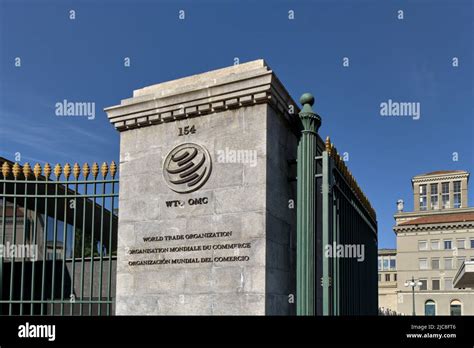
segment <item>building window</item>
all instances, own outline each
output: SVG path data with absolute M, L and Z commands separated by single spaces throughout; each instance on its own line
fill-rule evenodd
M 452 258 L 445 258 L 444 261 L 444 268 L 445 270 L 449 270 L 453 269 L 453 265 Z
M 458 239 L 457 242 L 457 248 L 460 249 L 465 249 L 465 240 L 463 239 Z
M 385 274 L 385 281 L 389 282 L 390 280 L 390 274 Z
M 435 316 L 436 314 L 436 305 L 434 301 L 432 300 L 427 300 L 425 303 L 425 316 Z
M 438 279 L 432 279 L 432 290 L 440 290 L 440 280 Z
M 444 289 L 447 290 L 451 290 L 453 289 L 452 278 L 445 278 L 444 281 Z
M 439 250 L 439 240 L 432 240 L 431 243 L 431 249 L 434 250 Z
M 397 281 L 397 275 L 398 274 L 394 273 L 394 281 Z
M 380 257 L 378 257 L 378 270 L 381 271 L 382 269 L 382 258 Z
M 395 270 L 396 268 L 396 260 L 393 258 L 391 258 L 390 261 L 390 270 Z
M 440 260 L 438 259 L 431 259 L 431 269 L 436 270 L 438 270 L 440 266 Z
M 438 194 L 438 184 L 436 183 L 430 185 L 430 193 L 431 209 L 439 209 Z
M 453 316 L 460 316 L 462 313 L 462 305 L 460 301 L 458 300 L 452 300 L 450 306 L 450 315 Z
M 449 198 L 449 182 L 445 182 L 443 183 L 442 184 L 442 208 L 445 209 L 450 207 Z
M 427 259 L 419 259 L 419 268 L 420 270 L 424 270 L 428 269 L 428 264 Z
M 420 290 L 427 290 L 427 280 L 425 279 L 421 279 L 419 280 L 421 284 L 420 286 Z
M 427 241 L 419 241 L 418 244 L 418 250 L 422 251 L 423 250 L 428 250 L 428 245 Z
M 420 192 L 420 210 L 427 210 L 427 185 L 425 184 L 419 186 Z
M 378 281 L 381 282 L 381 275 L 379 272 L 378 277 Z
M 444 240 L 444 249 L 447 250 L 451 250 L 452 248 L 452 241 L 450 240 Z
M 453 184 L 453 192 L 454 208 L 460 208 L 461 206 L 461 182 L 459 181 L 454 181 Z
M 474 248 L 474 239 L 470 239 L 470 248 Z
M 383 270 L 388 270 L 389 268 L 389 260 L 387 259 L 383 259 Z
M 458 257 L 457 262 L 457 266 L 458 268 L 462 266 L 465 261 L 465 257 Z

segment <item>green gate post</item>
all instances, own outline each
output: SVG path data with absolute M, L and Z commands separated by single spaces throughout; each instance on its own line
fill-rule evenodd
M 315 315 L 315 245 L 316 223 L 315 219 L 316 215 L 316 196 L 317 192 L 316 181 L 317 132 L 321 124 L 321 118 L 311 109 L 314 102 L 314 98 L 310 93 L 306 93 L 301 96 L 300 101 L 303 107 L 299 114 L 303 127 L 298 145 L 297 164 L 297 295 L 296 299 L 297 307 L 297 315 Z

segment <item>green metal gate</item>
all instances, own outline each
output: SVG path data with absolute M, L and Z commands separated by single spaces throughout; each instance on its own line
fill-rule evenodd
M 311 109 L 315 98 L 307 92 L 299 99 L 304 106 L 299 114 L 301 122 L 301 136 L 298 147 L 297 172 L 297 315 L 377 315 L 377 225 L 375 211 L 329 139 L 323 142 L 317 133 L 322 119 Z M 362 250 L 364 260 L 344 254 L 348 251 Z M 330 249 L 333 253 L 341 247 L 344 252 L 342 256 L 326 253 Z
M 37 163 L 32 170 L 28 162 L 22 166 L 1 158 L 3 164 L 0 185 L 0 315 L 110 315 L 114 313 L 117 236 L 118 179 L 114 179 L 118 168 L 114 162 L 109 165 L 103 163 L 100 169 L 96 162 L 91 167 L 86 163 L 81 169 L 78 164 L 61 166 L 57 164 L 53 171 L 54 176 L 51 180 L 51 166 L 45 163 L 43 175 L 41 166 Z

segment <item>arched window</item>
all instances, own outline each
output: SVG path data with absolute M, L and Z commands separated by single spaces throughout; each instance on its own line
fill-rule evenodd
M 462 303 L 458 300 L 452 300 L 450 306 L 450 315 L 455 316 L 460 316 L 462 313 Z
M 435 316 L 436 314 L 436 303 L 432 300 L 427 300 L 425 303 L 425 316 Z

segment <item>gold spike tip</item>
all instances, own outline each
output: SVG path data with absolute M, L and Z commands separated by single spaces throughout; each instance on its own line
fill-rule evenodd
M 71 167 L 69 163 L 66 163 L 64 167 L 64 170 L 63 171 L 66 178 L 67 181 L 71 173 Z
M 41 168 L 40 164 L 38 163 L 37 162 L 34 166 L 33 171 L 33 173 L 36 179 L 38 179 L 41 174 L 42 169 Z
M 117 171 L 117 166 L 115 162 L 113 160 L 110 165 L 110 173 L 112 178 L 114 178 Z
M 9 174 L 10 172 L 10 167 L 8 163 L 9 162 L 4 162 L 2 166 L 2 174 L 5 179 Z
M 82 170 L 83 172 L 83 177 L 87 180 L 88 177 L 90 173 L 90 168 L 88 164 L 89 163 L 84 163 Z
M 57 177 L 55 178 L 59 178 L 62 172 L 62 169 L 60 164 L 59 163 L 55 165 L 54 170 L 54 175 Z
M 23 166 L 23 171 L 24 177 L 27 179 L 30 175 L 31 177 L 32 171 L 30 164 L 27 161 Z
M 98 174 L 99 170 L 98 164 L 95 161 L 92 166 L 92 167 L 91 171 L 94 178 L 96 178 Z
M 329 153 L 330 151 L 331 145 L 330 138 L 331 137 L 327 136 L 325 142 L 325 151 Z
M 81 170 L 81 169 L 78 163 L 75 163 L 73 167 L 73 168 L 72 172 L 75 179 L 77 180 L 80 174 Z
M 44 173 L 45 177 L 49 179 L 49 178 L 51 174 L 51 167 L 49 163 L 46 163 L 44 167 Z
M 12 168 L 12 171 L 14 178 L 17 178 L 19 175 L 21 171 L 20 167 L 18 163 L 15 163 Z
M 101 167 L 101 173 L 104 179 L 105 179 L 108 173 L 108 166 L 106 162 L 103 162 L 103 163 Z

